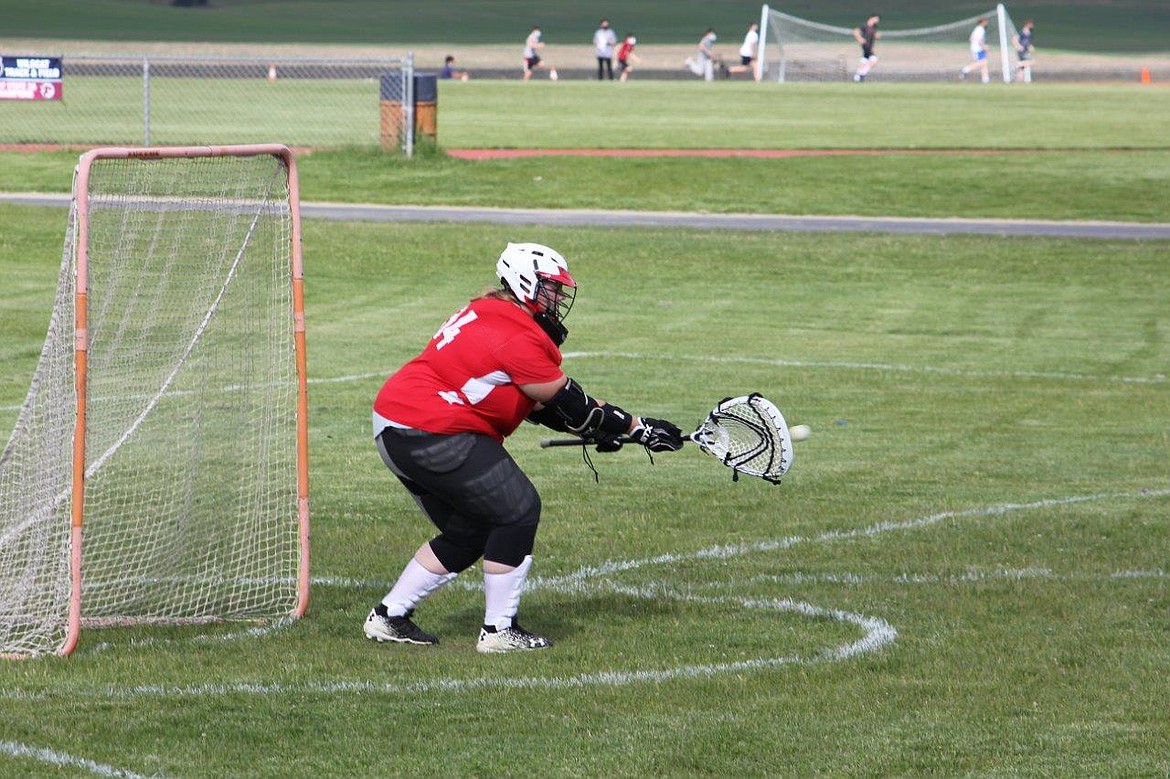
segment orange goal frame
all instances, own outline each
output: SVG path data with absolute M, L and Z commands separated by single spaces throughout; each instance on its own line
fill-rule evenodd
M 297 602 L 291 616 L 298 619 L 307 612 L 310 590 L 309 559 L 309 486 L 307 372 L 303 283 L 302 239 L 297 169 L 291 149 L 279 143 L 244 145 L 172 147 L 119 147 L 94 149 L 82 155 L 78 165 L 74 186 L 77 220 L 75 300 L 75 381 L 77 402 L 73 446 L 70 564 L 71 588 L 67 620 L 67 637 L 57 654 L 70 655 L 78 644 L 82 623 L 82 549 L 85 491 L 87 361 L 89 336 L 87 326 L 89 201 L 88 185 L 91 166 L 95 161 L 105 159 L 150 159 L 272 155 L 282 160 L 288 173 L 291 232 L 291 273 L 295 359 L 297 375 L 297 503 L 300 549 L 297 583 Z

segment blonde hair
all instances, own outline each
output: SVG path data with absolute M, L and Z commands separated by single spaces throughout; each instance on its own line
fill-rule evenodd
M 477 298 L 490 298 L 503 300 L 511 302 L 517 302 L 515 297 L 509 290 L 498 287 L 492 287 L 486 289 L 477 296 Z

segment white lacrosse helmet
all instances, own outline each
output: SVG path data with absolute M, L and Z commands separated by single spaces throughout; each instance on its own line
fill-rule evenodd
M 505 287 L 525 306 L 536 314 L 544 314 L 557 323 L 562 322 L 572 305 L 577 284 L 569 272 L 567 263 L 561 254 L 546 246 L 534 243 L 509 243 L 497 261 L 497 274 Z

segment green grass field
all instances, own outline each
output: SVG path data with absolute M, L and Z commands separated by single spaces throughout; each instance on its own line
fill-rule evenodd
M 140 774 L 171 776 L 353 776 L 383 770 L 389 759 L 398 774 L 647 776 L 710 775 L 1158 775 L 1169 769 L 1164 723 L 1170 434 L 1164 246 L 1157 243 L 657 231 L 339 224 L 308 223 L 315 600 L 305 621 L 256 638 L 240 627 L 88 631 L 76 657 L 0 664 L 0 739 Z M 368 406 L 382 375 L 414 352 L 442 318 L 489 281 L 493 251 L 515 237 L 539 237 L 571 257 L 583 291 L 572 317 L 567 368 L 588 387 L 633 409 L 693 423 L 724 394 L 760 390 L 815 430 L 782 487 L 741 480 L 696 450 L 650 460 L 634 450 L 597 458 L 599 484 L 573 452 L 538 450 L 535 428 L 514 436 L 511 448 L 542 490 L 546 510 L 524 619 L 558 641 L 552 652 L 485 659 L 472 648 L 482 600 L 473 572 L 429 602 L 418 618 L 444 641 L 433 651 L 375 645 L 361 638 L 360 622 L 427 531 L 409 501 L 384 471 L 367 439 Z M 3 214 L 3 424 L 10 425 L 37 352 L 51 296 L 62 213 L 8 206 Z M 6 776 L 42 776 L 45 761 L 0 754 Z
M 1170 221 L 1165 191 L 1170 184 L 1170 154 L 1163 129 L 1170 120 L 1170 91 L 1115 86 L 1033 85 L 1026 89 L 964 89 L 964 85 L 869 85 L 861 94 L 849 85 L 761 85 L 747 84 L 631 83 L 619 92 L 594 83 L 542 83 L 473 82 L 442 87 L 438 120 L 440 148 L 623 148 L 882 149 L 897 152 L 880 157 L 800 157 L 784 159 L 669 159 L 545 157 L 466 162 L 420 151 L 410 162 L 372 149 L 318 151 L 300 158 L 304 199 L 405 204 L 598 208 L 756 213 L 837 214 Z M 68 192 L 76 151 L 44 153 L 0 152 L 0 191 Z M 603 94 L 623 120 L 592 109 Z M 758 106 L 749 126 L 740 114 L 746 101 Z M 216 139 L 230 140 L 230 128 L 224 127 Z
M 1134 777 L 1170 776 L 1165 680 L 1170 672 L 1170 292 L 1165 241 L 353 223 L 305 221 L 314 582 L 309 616 L 294 625 L 253 632 L 250 625 L 87 630 L 74 657 L 0 662 L 0 777 L 220 777 L 485 776 L 825 776 Z M 411 161 L 366 151 L 324 151 L 299 158 L 306 200 L 518 207 L 1166 221 L 1170 152 L 1162 136 L 1168 108 L 1163 90 L 1035 85 L 1022 93 L 940 87 L 790 90 L 747 134 L 733 108 L 748 92 L 709 93 L 699 122 L 692 104 L 639 84 L 631 106 L 657 119 L 615 134 L 612 117 L 588 112 L 588 84 L 558 93 L 554 112 L 511 89 L 472 82 L 441 97 L 441 145 L 567 147 L 592 136 L 611 146 L 893 148 L 892 156 L 748 159 L 534 159 L 471 163 L 426 153 Z M 539 240 L 563 251 L 581 285 L 565 347 L 567 371 L 592 391 L 633 411 L 693 425 L 724 395 L 760 390 L 813 432 L 781 487 L 740 479 L 703 453 L 594 455 L 598 482 L 575 451 L 539 449 L 540 431 L 526 425 L 508 445 L 541 491 L 545 509 L 522 619 L 557 642 L 550 652 L 484 657 L 473 649 L 484 597 L 474 570 L 431 599 L 416 617 L 443 642 L 429 649 L 377 645 L 362 638 L 361 622 L 429 530 L 369 443 L 369 405 L 384 376 L 416 351 L 450 313 L 491 282 L 494 259 L 507 240 Z M 51 310 L 66 221 L 66 210 L 0 204 L 0 436 L 10 432 L 36 364 Z M 0 153 L 0 191 L 67 192 L 76 152 Z M 262 13 L 266 4 L 224 3 L 225 13 Z M 965 149 L 961 155 L 918 155 L 919 148 Z M 149 3 L 145 13 L 201 13 Z
M 852 84 L 777 84 L 646 81 L 615 85 L 586 82 L 483 81 L 441 84 L 437 105 L 438 144 L 444 148 L 869 149 L 926 150 L 1164 150 L 1170 147 L 1163 129 L 1170 120 L 1170 91 L 1133 84 L 1089 85 L 1047 84 L 978 87 L 968 84 Z M 152 90 L 152 144 L 272 142 L 324 150 L 359 148 L 378 150 L 379 130 L 378 84 L 374 81 L 286 80 L 271 84 L 259 79 L 164 79 Z M 141 145 L 143 136 L 140 80 L 97 78 L 70 82 L 70 99 L 64 102 L 0 103 L 0 143 Z M 20 170 L 0 174 L 15 178 Z

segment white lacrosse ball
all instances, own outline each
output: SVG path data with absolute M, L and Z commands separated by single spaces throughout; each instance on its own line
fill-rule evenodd
M 802 441 L 808 439 L 812 433 L 811 427 L 804 424 L 799 424 L 791 427 L 789 429 L 790 438 L 794 441 Z

